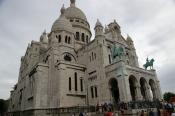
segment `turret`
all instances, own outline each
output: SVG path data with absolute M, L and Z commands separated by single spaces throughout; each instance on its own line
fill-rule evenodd
M 44 43 L 42 44 L 47 44 L 48 42 L 48 37 L 46 31 L 47 30 L 45 30 L 40 37 L 40 42 Z
M 128 34 L 127 36 L 127 40 L 126 38 L 127 43 L 130 48 L 135 49 L 134 44 L 132 39 Z
M 112 34 L 112 37 L 115 38 L 120 38 L 121 36 L 121 31 L 120 27 L 116 21 L 115 19 L 114 22 L 113 22 L 108 25 L 109 29 L 109 30 Z
M 136 53 L 136 52 L 132 38 L 128 35 L 126 40 L 129 48 L 130 48 L 130 51 L 128 55 L 129 55 L 128 58 L 129 56 L 130 65 L 134 66 L 139 67 L 138 58 L 137 54 Z
M 94 29 L 95 31 L 95 37 L 100 36 L 101 36 L 105 33 L 103 33 L 103 29 L 104 29 L 100 21 L 99 20 L 98 18 Z
M 105 25 L 105 30 L 104 28 L 105 33 L 104 31 L 105 34 L 109 32 L 109 27 L 108 29 L 107 25 Z

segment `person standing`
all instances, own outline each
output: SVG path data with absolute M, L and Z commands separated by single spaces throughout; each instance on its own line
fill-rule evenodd
M 82 112 L 80 112 L 79 116 L 84 116 Z
M 154 111 L 153 113 L 152 108 L 150 112 L 149 111 L 149 116 L 154 116 Z
M 141 114 L 140 116 L 144 116 L 144 109 L 143 111 L 142 109 Z

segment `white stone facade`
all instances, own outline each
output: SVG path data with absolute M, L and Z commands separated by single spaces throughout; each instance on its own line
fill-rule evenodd
M 121 34 L 120 27 L 116 21 L 112 22 L 104 28 L 98 19 L 94 29 L 95 31 L 95 37 L 91 42 L 91 35 L 90 26 L 84 13 L 76 7 L 75 0 L 71 0 L 71 4 L 69 8 L 62 7 L 60 16 L 54 23 L 50 33 L 44 32 L 41 36 L 39 42 L 33 41 L 28 46 L 25 54 L 21 59 L 21 64 L 18 82 L 15 86 L 13 91 L 11 91 L 10 105 L 9 110 L 11 112 L 43 109 L 67 107 L 81 106 L 96 105 L 97 103 L 101 104 L 108 102 L 116 103 L 120 101 L 129 102 L 129 101 L 161 99 L 161 92 L 158 78 L 157 78 L 155 70 L 147 70 L 139 68 L 138 59 L 133 41 L 129 36 L 125 39 Z M 111 50 L 114 45 L 124 49 L 124 55 L 119 61 L 113 61 Z M 42 116 L 47 115 L 41 113 Z

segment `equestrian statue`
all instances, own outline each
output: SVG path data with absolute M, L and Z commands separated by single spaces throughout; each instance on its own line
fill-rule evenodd
M 150 69 L 153 69 L 153 64 L 155 60 L 152 58 L 150 61 L 147 57 L 146 62 L 147 63 L 142 66 L 145 68 L 146 71 L 149 66 L 150 66 Z
M 112 57 L 113 61 L 116 61 L 117 58 L 121 59 L 124 54 L 124 51 L 122 47 L 118 47 L 114 46 L 112 49 Z

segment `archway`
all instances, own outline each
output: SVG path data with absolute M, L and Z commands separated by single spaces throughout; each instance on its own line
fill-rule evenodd
M 141 89 L 140 87 L 141 91 L 141 93 L 143 97 L 144 100 L 147 100 L 147 84 L 146 80 L 142 77 L 140 80 Z
M 155 80 L 150 79 L 149 82 L 150 88 L 151 86 L 151 91 L 153 99 L 154 101 L 156 98 L 156 86 L 155 88 L 156 85 L 154 81 Z
M 114 79 L 110 79 L 109 83 L 110 89 L 114 102 L 114 103 L 118 103 L 120 101 L 120 97 L 119 92 L 118 84 L 117 80 L 113 78 Z
M 137 85 L 138 83 L 135 77 L 133 75 L 129 77 L 130 93 L 131 93 L 132 101 L 136 101 L 137 99 L 136 100 L 137 95 L 137 91 L 136 88 L 137 90 Z

